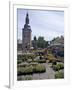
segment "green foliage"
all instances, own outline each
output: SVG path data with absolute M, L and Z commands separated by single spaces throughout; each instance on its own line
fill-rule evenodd
M 34 62 L 42 63 L 46 63 L 46 60 L 34 60 Z
M 37 41 L 37 39 L 35 35 L 34 37 L 34 41 Z
M 17 55 L 17 60 L 19 60 L 26 61 L 27 59 L 27 55 Z
M 27 76 L 23 79 L 26 80 L 32 80 L 32 77 L 28 76 Z
M 34 59 L 36 56 L 33 54 L 26 54 L 24 55 L 17 55 L 17 60 L 27 61 L 29 59 L 35 60 Z
M 62 72 L 57 72 L 55 75 L 56 80 L 57 79 L 62 78 L 64 78 L 64 73 Z
M 32 65 L 30 66 L 22 67 L 18 67 L 17 72 L 18 75 L 22 75 L 31 74 L 33 73 L 33 66 Z
M 42 73 L 46 71 L 46 70 L 45 66 L 44 66 L 40 64 L 34 64 L 36 65 L 31 65 L 24 67 L 18 67 L 17 70 L 17 74 L 20 75 L 26 75 L 36 73 Z
M 17 64 L 20 64 L 22 61 L 23 60 L 17 60 Z
M 58 71 L 61 69 L 64 69 L 64 64 L 56 64 L 58 65 L 53 65 L 53 70 Z
M 42 64 L 38 64 L 34 67 L 33 71 L 34 69 L 34 73 L 42 73 L 46 71 L 46 70 L 45 66 L 41 65 Z
M 21 62 L 23 63 L 18 64 L 17 67 L 24 67 L 29 66 L 29 64 L 25 62 Z
M 37 44 L 38 48 L 45 48 L 47 44 L 47 42 L 43 39 L 45 38 L 40 36 L 37 41 Z
M 17 60 L 22 60 L 22 55 L 17 55 Z
M 34 48 L 35 50 L 37 47 L 37 39 L 35 35 L 34 38 L 32 41 L 32 45 Z
M 31 62 L 30 65 L 34 66 L 33 67 L 37 65 L 39 63 L 35 62 Z
M 56 58 L 52 55 L 54 54 L 48 54 L 48 58 L 49 62 L 51 62 L 56 61 Z
M 64 69 L 64 64 L 59 64 L 57 65 L 61 68 L 59 69 Z
M 53 65 L 53 70 L 57 71 L 60 70 L 60 66 L 56 65 Z
M 23 80 L 32 80 L 32 76 L 18 76 L 17 79 L 18 81 Z
M 38 47 L 39 48 L 46 48 L 48 45 L 48 41 L 46 41 L 45 42 L 44 37 L 39 36 L 38 39 L 38 41 L 35 35 L 33 42 L 32 40 L 32 44 L 35 49 Z
M 27 62 L 30 63 L 34 60 L 31 59 L 28 59 Z
M 52 65 L 56 65 L 57 63 L 58 62 L 54 61 L 53 60 Z

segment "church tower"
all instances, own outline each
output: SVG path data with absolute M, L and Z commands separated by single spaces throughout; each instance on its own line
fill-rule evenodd
M 31 27 L 29 25 L 29 17 L 28 12 L 26 15 L 24 28 L 22 30 L 22 49 L 23 53 L 24 53 L 30 50 L 31 44 Z

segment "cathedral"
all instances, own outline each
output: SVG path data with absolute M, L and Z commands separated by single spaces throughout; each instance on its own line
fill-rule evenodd
M 30 51 L 31 43 L 31 31 L 32 33 L 31 28 L 29 24 L 29 17 L 28 12 L 26 15 L 24 28 L 22 30 L 22 52 L 24 53 L 28 51 Z

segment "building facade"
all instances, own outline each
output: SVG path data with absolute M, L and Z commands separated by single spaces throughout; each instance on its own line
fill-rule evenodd
M 22 30 L 22 49 L 23 53 L 29 51 L 31 46 L 31 31 L 32 33 L 31 28 L 29 24 L 29 17 L 28 12 L 26 15 L 24 28 Z

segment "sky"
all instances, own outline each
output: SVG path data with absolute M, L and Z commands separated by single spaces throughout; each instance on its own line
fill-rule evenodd
M 18 34 L 17 38 L 22 40 L 22 27 L 23 29 L 25 22 L 26 14 L 28 11 L 29 17 L 29 25 L 31 26 L 32 34 L 32 41 L 35 35 L 38 39 L 39 36 L 43 36 L 46 41 L 50 41 L 51 40 L 55 37 L 59 36 L 64 35 L 64 11 L 61 11 L 47 10 L 42 11 L 44 10 L 33 10 L 19 9 L 18 7 L 17 12 L 17 24 L 18 22 L 17 26 L 18 30 Z

